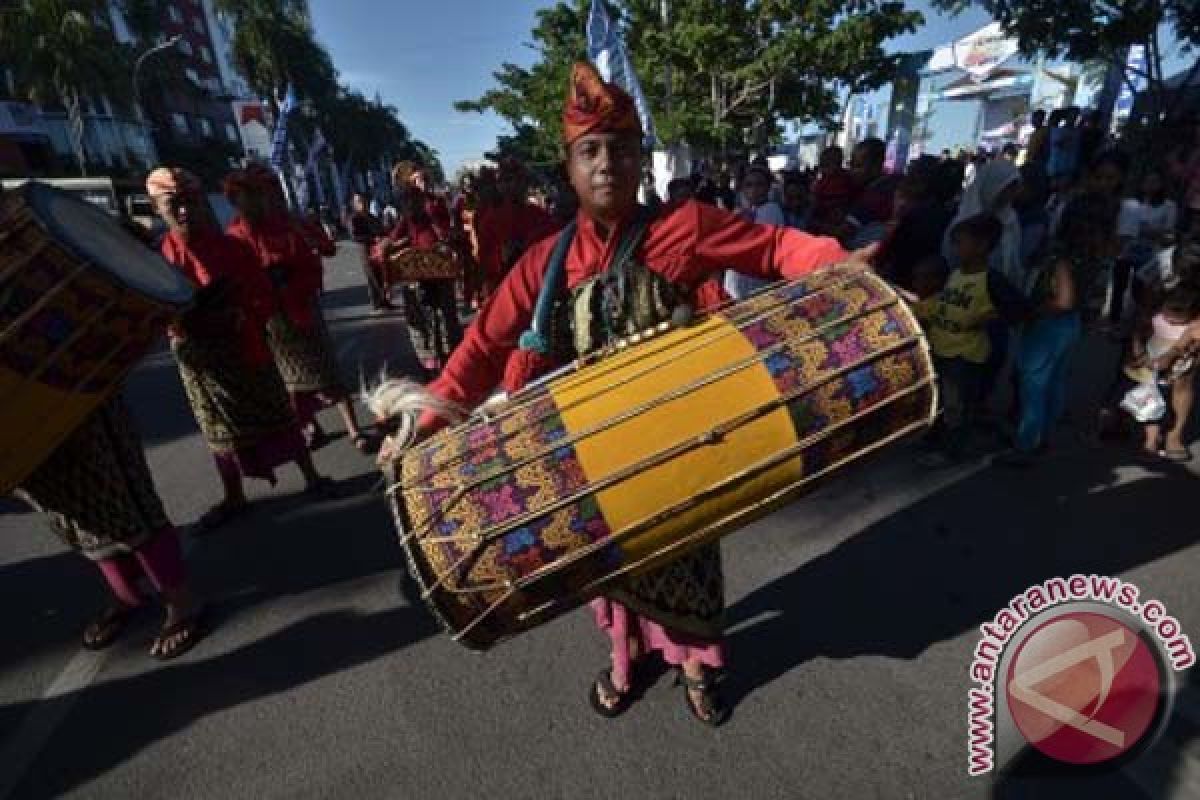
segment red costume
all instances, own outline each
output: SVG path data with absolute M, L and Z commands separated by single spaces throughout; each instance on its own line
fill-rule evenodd
M 227 232 L 229 236 L 248 245 L 256 257 L 258 272 L 275 286 L 280 309 L 291 322 L 302 329 L 311 329 L 317 323 L 317 309 L 316 298 L 319 293 L 322 279 L 322 267 L 321 260 L 290 220 L 278 215 L 273 215 L 253 226 L 240 215 L 230 222 Z
M 243 242 L 232 238 L 215 229 L 190 236 L 186 241 L 175 231 L 168 232 L 161 244 L 161 252 L 165 260 L 173 265 L 199 287 L 206 287 L 217 281 L 228 281 L 233 290 L 232 298 L 238 310 L 242 312 L 238 334 L 240 348 L 248 366 L 260 366 L 270 362 L 272 357 L 265 339 L 266 323 L 275 310 L 269 283 L 258 267 L 254 252 Z

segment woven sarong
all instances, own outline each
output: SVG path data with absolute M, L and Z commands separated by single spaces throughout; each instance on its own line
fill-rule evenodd
M 93 560 L 103 560 L 130 553 L 170 524 L 154 485 L 141 442 L 126 406 L 118 395 L 105 403 L 57 448 L 46 461 L 25 480 L 17 491 L 34 507 L 49 514 L 53 528 L 66 544 Z

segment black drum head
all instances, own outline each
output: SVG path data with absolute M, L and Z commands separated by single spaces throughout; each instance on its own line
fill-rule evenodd
M 75 256 L 110 275 L 118 282 L 132 290 L 171 306 L 182 307 L 191 302 L 193 291 L 190 281 L 124 229 L 113 217 L 86 201 L 43 183 L 29 181 L 17 190 L 51 238 Z

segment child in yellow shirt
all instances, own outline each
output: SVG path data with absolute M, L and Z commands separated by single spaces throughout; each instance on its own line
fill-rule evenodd
M 950 232 L 960 265 L 950 273 L 940 292 L 931 300 L 918 305 L 917 312 L 925 327 L 939 376 L 943 413 L 932 439 L 933 448 L 920 459 L 925 466 L 945 466 L 962 458 L 973 417 L 983 402 L 985 366 L 992 351 L 986 324 L 997 317 L 1010 322 L 1018 321 L 1024 316 L 1027 303 L 1022 293 L 1001 274 L 988 268 L 989 257 L 1002 235 L 1002 224 L 992 214 L 981 214 L 961 221 Z

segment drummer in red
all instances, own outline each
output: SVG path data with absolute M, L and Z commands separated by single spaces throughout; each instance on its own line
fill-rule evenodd
M 249 246 L 222 233 L 196 178 L 184 169 L 158 168 L 147 177 L 147 194 L 169 229 L 161 245 L 162 255 L 198 287 L 196 307 L 171 329 L 171 345 L 192 410 L 213 456 L 224 487 L 224 499 L 201 518 L 202 528 L 213 529 L 249 508 L 242 481 L 246 475 L 275 483 L 275 467 L 295 461 L 311 491 L 324 490 L 331 483 L 316 472 L 283 383 L 266 342 L 266 324 L 274 309 L 270 288 Z
M 226 177 L 225 191 L 240 213 L 228 226 L 228 235 L 248 245 L 256 257 L 260 274 L 267 278 L 279 311 L 268 321 L 268 340 L 301 425 L 310 436 L 310 447 L 318 449 L 330 439 L 317 421 L 317 411 L 336 404 L 354 446 L 364 452 L 371 448 L 369 438 L 361 432 L 320 308 L 319 298 L 323 277 L 321 258 L 288 213 L 277 176 L 266 167 L 255 163 Z
M 554 302 L 554 314 L 572 330 L 572 352 L 553 352 L 530 326 L 558 236 L 541 240 L 525 252 L 480 312 L 440 377 L 428 387 L 440 399 L 472 409 L 502 383 L 510 392 L 566 360 L 606 345 L 605 333 L 679 317 L 721 298 L 712 281 L 727 267 L 767 281 L 796 277 L 848 259 L 863 264 L 871 254 L 864 250 L 849 256 L 834 239 L 812 237 L 796 230 L 753 224 L 721 210 L 690 201 L 664 208 L 650 216 L 636 202 L 642 157 L 640 128 L 632 100 L 623 90 L 602 81 L 591 65 L 579 64 L 574 69 L 564 117 L 567 172 L 581 205 L 565 261 L 565 286 Z M 719 725 L 727 715 L 715 688 L 714 672 L 725 668 L 723 579 L 718 546 L 713 544 L 686 555 L 653 572 L 630 580 L 592 604 L 596 620 L 612 641 L 612 663 L 588 690 L 593 709 L 606 717 L 621 713 L 636 694 L 640 660 L 652 651 L 680 669 L 689 710 L 705 724 Z M 605 296 L 613 284 L 624 286 L 625 308 L 587 300 Z M 414 440 L 444 425 L 438 416 L 427 412 L 418 423 Z M 637 298 L 675 297 L 675 308 L 640 307 Z M 633 256 L 614 268 L 614 254 L 633 243 Z M 412 442 L 386 442 L 384 460 Z M 605 325 L 586 324 L 597 312 L 606 315 Z M 580 343 L 580 331 L 591 341 Z
M 524 167 L 514 159 L 508 158 L 501 161 L 498 172 L 499 203 L 481 209 L 476 218 L 479 261 L 484 271 L 485 284 L 483 293 L 484 299 L 491 294 L 527 247 L 555 231 L 557 227 L 549 213 L 527 201 L 528 175 Z
M 443 200 L 429 192 L 429 177 L 423 166 L 401 161 L 392 171 L 393 190 L 400 198 L 401 213 L 394 228 L 377 244 L 374 256 L 378 262 L 386 264 L 391 252 L 408 247 L 420 250 L 431 250 L 449 247 L 452 236 L 452 222 L 448 208 Z M 425 370 L 434 374 L 441 366 L 440 359 L 462 341 L 462 327 L 458 312 L 454 281 L 423 281 L 417 289 L 407 285 L 402 291 L 405 317 L 410 331 L 410 337 Z

